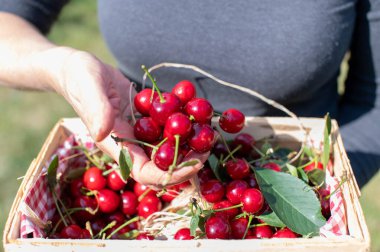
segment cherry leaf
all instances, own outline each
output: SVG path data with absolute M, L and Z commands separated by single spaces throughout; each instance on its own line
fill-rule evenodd
M 331 119 L 329 113 L 327 113 L 325 117 L 325 127 L 324 132 L 323 151 L 321 160 L 324 168 L 325 170 L 330 157 L 330 143 L 331 125 Z
M 48 184 L 50 188 L 54 188 L 57 182 L 56 177 L 57 179 L 57 169 L 59 165 L 59 159 L 57 155 L 53 158 L 53 159 L 49 165 L 47 172 L 47 174 Z
M 220 182 L 224 182 L 225 180 L 223 176 L 223 174 L 221 174 L 220 164 L 218 159 L 217 159 L 215 155 L 210 155 L 208 159 L 209 164 L 215 176 Z
M 315 185 L 318 186 L 322 185 L 324 183 L 326 175 L 325 172 L 319 169 L 315 168 L 307 173 L 308 176 L 310 181 Z
M 263 221 L 267 224 L 271 226 L 278 227 L 280 227 L 281 228 L 286 226 L 279 218 L 274 211 L 270 213 L 263 214 L 259 216 L 255 216 L 259 219 Z
M 177 168 L 181 168 L 190 166 L 194 166 L 194 165 L 198 164 L 198 160 L 188 160 L 190 161 L 183 162 L 180 164 L 179 164 Z
M 120 173 L 123 180 L 126 181 L 129 177 L 132 169 L 133 163 L 132 165 L 132 160 L 128 151 L 128 150 L 123 148 L 120 152 L 119 157 Z
M 190 221 L 190 230 L 191 236 L 196 236 L 196 229 L 197 229 L 199 225 L 200 219 L 198 214 L 194 214 L 196 215 L 193 215 Z
M 320 227 L 321 227 L 327 222 L 322 215 L 320 203 L 311 187 L 301 180 L 289 174 L 266 169 L 258 168 L 255 170 L 257 181 L 265 199 L 271 208 L 282 222 L 293 231 L 299 234 L 306 235 L 310 233 L 318 236 Z

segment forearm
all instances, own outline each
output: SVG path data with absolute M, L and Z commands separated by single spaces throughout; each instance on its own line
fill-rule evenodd
M 41 90 L 57 91 L 56 81 L 53 73 L 59 66 L 61 60 L 63 60 L 65 50 L 67 51 L 70 49 L 60 48 L 48 40 L 34 27 L 26 21 L 19 17 L 5 12 L 0 12 L 0 84 L 15 88 Z

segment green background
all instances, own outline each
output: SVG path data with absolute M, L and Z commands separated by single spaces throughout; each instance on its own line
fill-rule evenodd
M 53 93 L 30 92 L 20 91 L 0 87 L 0 170 L 0 229 L 2 233 L 6 219 L 17 190 L 21 182 L 18 178 L 24 175 L 32 159 L 36 157 L 48 133 L 59 118 L 76 116 L 74 112 L 64 99 Z M 64 45 L 88 51 L 94 54 L 105 62 L 115 65 L 115 61 L 107 49 L 99 33 L 97 18 L 96 1 L 90 0 L 73 0 L 66 7 L 48 37 L 59 45 Z M 376 196 L 379 189 L 380 179 L 380 173 L 362 190 L 361 202 L 371 235 L 372 251 L 380 251 L 380 198 Z M 339 80 L 343 82 L 348 67 L 343 63 L 342 68 L 342 74 Z

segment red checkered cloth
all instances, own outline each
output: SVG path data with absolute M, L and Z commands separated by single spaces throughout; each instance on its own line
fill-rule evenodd
M 21 214 L 20 235 L 21 238 L 40 238 L 45 237 L 44 227 L 47 225 L 47 221 L 52 219 L 56 211 L 53 199 L 48 187 L 46 172 L 49 162 L 43 170 L 39 177 L 35 180 L 35 185 L 30 189 L 20 207 Z M 341 192 L 339 188 L 330 198 L 331 217 L 327 222 L 320 230 L 321 236 L 327 237 L 344 235 L 348 235 L 346 224 L 346 220 L 344 204 Z M 73 146 L 77 146 L 79 142 L 89 149 L 93 149 L 95 145 L 89 136 L 75 136 L 73 135 L 68 138 L 61 147 L 59 147 L 56 153 L 58 155 L 60 162 L 57 173 L 63 173 L 68 167 L 68 161 L 66 158 L 76 153 L 79 150 L 73 149 Z M 328 173 L 326 178 L 327 190 L 333 192 L 339 185 L 336 179 L 329 174 Z M 70 167 L 75 167 L 75 164 L 70 164 Z M 56 195 L 60 195 L 59 189 Z

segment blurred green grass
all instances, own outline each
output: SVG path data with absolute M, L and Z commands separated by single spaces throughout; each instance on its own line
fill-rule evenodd
M 16 179 L 24 175 L 32 159 L 36 157 L 47 135 L 59 118 L 75 116 L 74 112 L 64 99 L 53 93 L 29 92 L 0 88 L 0 161 L 1 172 L 0 179 L 0 228 L 2 234 L 8 213 L 21 181 Z M 109 64 L 115 65 L 115 61 L 107 49 L 99 33 L 96 9 L 96 1 L 90 0 L 72 0 L 69 5 L 65 7 L 59 19 L 49 34 L 49 38 L 58 44 L 69 46 L 88 51 Z M 380 179 L 380 173 L 362 190 L 361 202 L 371 235 L 372 251 L 380 251 L 380 199 L 376 196 L 379 189 Z M 342 66 L 344 73 L 348 66 Z

